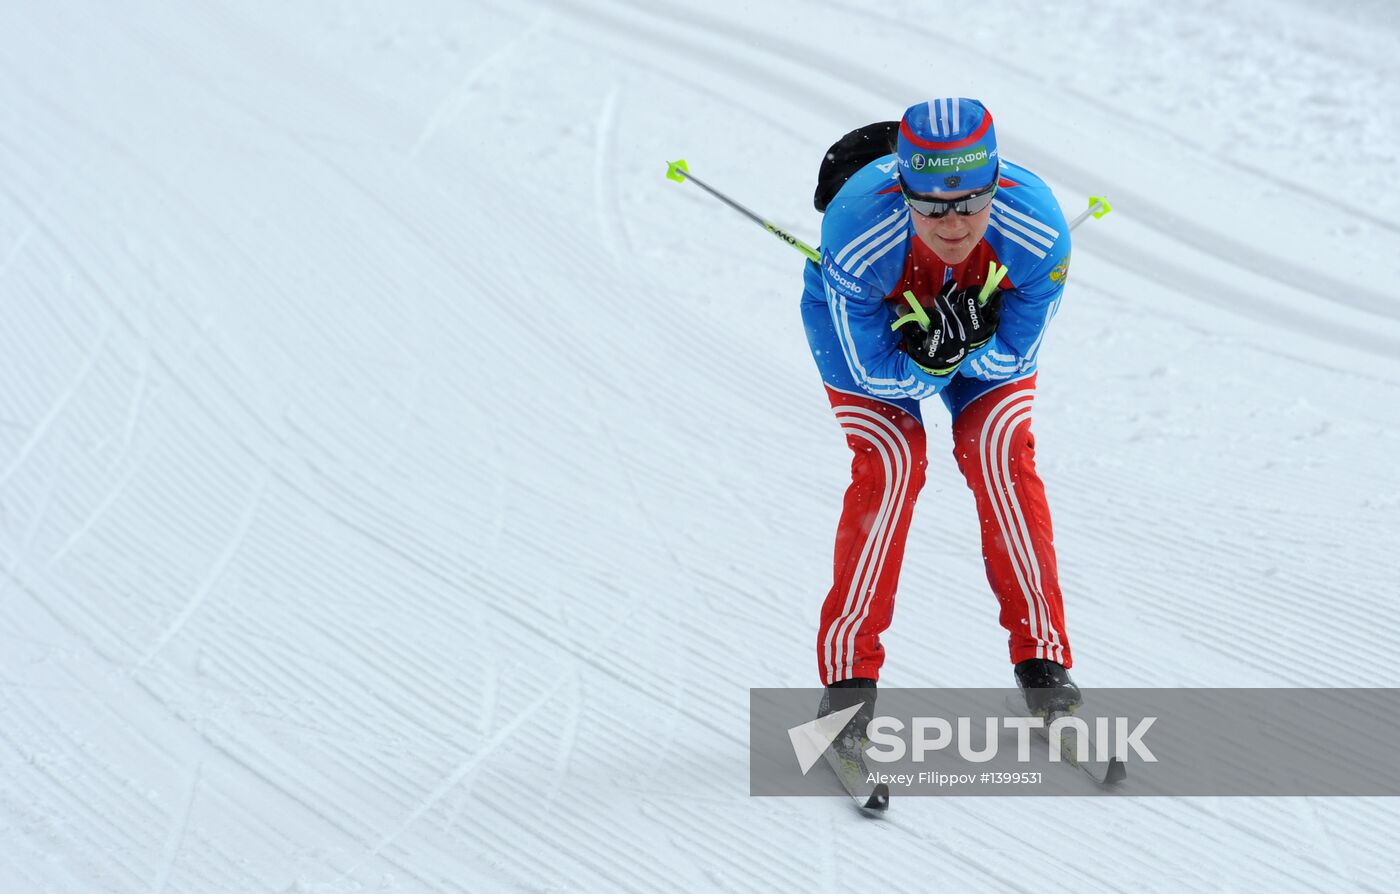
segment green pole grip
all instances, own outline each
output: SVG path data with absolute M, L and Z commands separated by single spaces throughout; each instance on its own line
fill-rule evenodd
M 912 312 L 899 318 L 892 323 L 890 328 L 893 332 L 910 321 L 917 321 L 926 331 L 930 327 L 931 321 L 925 309 L 920 303 L 914 293 L 906 290 L 902 295 L 910 305 Z

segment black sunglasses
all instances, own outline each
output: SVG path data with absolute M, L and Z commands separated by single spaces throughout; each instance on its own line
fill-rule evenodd
M 944 217 L 951 212 L 964 216 L 975 214 L 985 209 L 991 203 L 998 188 L 998 183 L 996 179 L 988 186 L 967 196 L 954 200 L 940 200 L 926 197 L 909 191 L 901 178 L 900 183 L 901 191 L 906 202 L 911 209 L 922 216 L 935 219 Z

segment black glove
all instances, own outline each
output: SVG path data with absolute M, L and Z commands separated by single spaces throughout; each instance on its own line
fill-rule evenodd
M 1001 289 L 995 289 L 984 304 L 978 300 L 982 285 L 959 289 L 954 281 L 948 280 L 927 312 L 931 322 L 927 330 L 916 320 L 911 320 L 899 327 L 907 353 L 920 366 L 934 375 L 946 375 L 952 373 L 969 352 L 985 344 L 994 334 L 998 324 L 1001 301 Z

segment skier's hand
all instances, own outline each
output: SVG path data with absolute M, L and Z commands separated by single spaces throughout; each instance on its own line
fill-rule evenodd
M 969 353 L 989 341 L 998 326 L 1002 290 L 995 288 L 984 304 L 979 299 L 981 285 L 960 289 L 954 281 L 948 280 L 928 310 L 930 324 L 927 330 L 916 321 L 906 322 L 900 329 L 906 351 L 915 362 L 933 375 L 950 375 Z

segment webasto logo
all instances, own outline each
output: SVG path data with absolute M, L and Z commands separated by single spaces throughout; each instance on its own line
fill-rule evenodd
M 828 260 L 825 266 L 828 275 L 840 285 L 859 295 L 863 290 L 861 286 L 855 282 L 842 276 L 837 271 L 834 265 Z
M 910 167 L 917 172 L 958 172 L 980 168 L 988 164 L 989 154 L 984 144 L 962 152 L 938 153 L 930 153 L 914 152 L 910 158 Z

